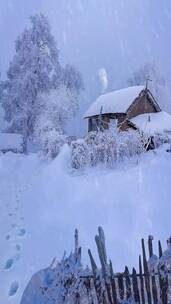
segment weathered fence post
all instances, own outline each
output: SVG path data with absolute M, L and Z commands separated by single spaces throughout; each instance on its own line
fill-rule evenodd
M 125 272 L 124 272 L 126 287 L 126 298 L 127 300 L 131 298 L 132 296 L 131 285 L 131 281 L 128 267 L 126 265 L 125 267 Z
M 96 243 L 98 251 L 99 257 L 101 263 L 103 276 L 105 279 L 107 272 L 107 258 L 105 244 L 105 238 L 103 230 L 100 226 L 98 229 L 99 235 L 96 235 L 95 238 Z
M 145 304 L 145 300 L 144 285 L 144 281 L 142 269 L 141 255 L 139 255 L 139 268 L 140 282 L 140 288 L 141 298 L 142 304 Z
M 143 261 L 144 273 L 145 279 L 145 283 L 147 295 L 147 298 L 148 304 L 151 304 L 152 302 L 151 298 L 150 285 L 150 278 L 148 268 L 145 249 L 144 239 L 142 239 L 142 245 Z
M 99 235 L 96 235 L 95 238 L 96 243 L 98 251 L 99 257 L 101 263 L 102 269 L 102 274 L 105 286 L 106 291 L 106 295 L 108 303 L 113 304 L 112 299 L 110 283 L 110 281 L 108 277 L 108 270 L 107 257 L 105 243 L 105 236 L 102 228 L 100 226 L 98 229 Z
M 163 252 L 160 240 L 158 242 L 158 247 L 159 257 L 160 259 L 163 254 Z
M 105 303 L 103 297 L 103 289 L 101 285 L 100 275 L 96 264 L 90 250 L 88 250 L 88 252 L 90 259 L 92 269 L 93 273 L 94 283 L 95 288 L 98 301 L 99 304 L 101 304 Z
M 153 303 L 156 304 L 158 303 L 157 293 L 157 289 L 155 277 L 155 269 L 153 269 L 151 274 L 149 275 L 151 275 L 152 289 L 153 299 Z M 153 254 L 153 236 L 149 236 L 148 239 L 148 244 L 149 254 L 149 258 L 152 258 Z
M 138 285 L 137 274 L 135 269 L 134 267 L 132 273 L 132 277 L 133 287 L 134 299 L 136 303 L 140 303 L 140 297 Z
M 109 265 L 110 273 L 111 286 L 112 290 L 113 302 L 115 304 L 117 304 L 117 297 L 116 286 L 115 281 L 113 268 L 111 260 L 110 261 Z
M 120 300 L 122 301 L 124 298 L 124 286 L 123 275 L 120 273 L 118 276 L 118 284 L 119 292 Z

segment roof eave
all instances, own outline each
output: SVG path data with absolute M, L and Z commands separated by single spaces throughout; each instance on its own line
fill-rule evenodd
M 105 112 L 107 113 L 97 114 L 86 116 L 84 116 L 83 119 L 86 119 L 100 116 L 100 115 L 104 116 L 105 115 L 122 115 L 126 116 L 127 115 L 126 112 Z

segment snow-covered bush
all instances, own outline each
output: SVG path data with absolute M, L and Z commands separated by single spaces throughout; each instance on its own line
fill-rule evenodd
M 54 159 L 59 153 L 63 145 L 66 143 L 65 138 L 66 138 L 65 135 L 61 134 L 60 134 L 55 130 L 52 130 L 48 131 L 43 134 L 43 138 L 41 140 L 41 146 L 40 155 L 48 159 Z
M 75 253 L 71 253 L 69 257 L 64 257 L 60 264 L 59 262 L 53 271 L 53 276 L 52 276 L 51 284 L 42 290 L 44 293 L 44 298 L 46 299 L 46 303 L 50 304 L 54 303 L 59 304 L 74 304 L 78 303 L 83 304 L 88 304 L 90 300 L 85 283 L 85 280 L 80 278 L 85 275 L 86 272 L 84 271 L 82 265 L 81 267 L 80 260 L 76 261 Z M 96 299 L 95 289 L 94 292 L 94 304 Z
M 78 246 L 78 235 L 76 229 L 75 246 L 75 250 L 67 257 L 65 253 L 62 259 L 59 263 L 55 258 L 50 267 L 40 271 L 33 276 L 27 286 L 24 292 L 21 300 L 21 304 L 31 304 L 35 303 L 48 304 L 87 304 L 92 303 L 97 304 L 97 299 L 93 281 L 91 285 L 90 281 L 85 278 L 86 275 L 92 274 L 91 270 L 87 268 L 83 268 L 81 261 L 81 247 Z
M 155 148 L 157 148 L 162 145 L 166 143 L 171 143 L 171 139 L 167 133 L 155 133 L 152 137 L 154 144 Z
M 72 167 L 77 168 L 88 166 L 95 166 L 101 163 L 106 165 L 111 166 L 116 163 L 140 154 L 145 151 L 145 144 L 148 140 L 147 138 L 138 132 L 134 131 L 119 132 L 116 128 L 115 128 L 101 132 L 90 132 L 85 139 L 75 141 L 71 144 L 72 156 Z
M 158 270 L 160 274 L 162 279 L 166 279 L 167 281 L 167 275 L 170 281 L 171 279 L 171 235 L 167 241 L 167 248 L 163 253 L 158 262 Z M 171 290 L 169 290 L 170 296 L 171 294 Z

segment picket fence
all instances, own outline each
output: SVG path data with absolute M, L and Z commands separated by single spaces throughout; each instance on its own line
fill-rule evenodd
M 134 267 L 130 273 L 127 265 L 122 273 L 114 273 L 112 262 L 107 260 L 104 231 L 99 226 L 98 233 L 95 238 L 101 267 L 99 269 L 95 260 L 93 257 L 91 250 L 88 251 L 91 263 L 92 273 L 81 277 L 88 289 L 93 285 L 95 290 L 98 304 L 114 304 L 123 303 L 154 304 L 171 304 L 171 263 L 170 248 L 163 253 L 161 242 L 158 240 L 158 256 L 153 253 L 153 237 L 149 235 L 148 242 L 148 260 L 147 257 L 144 238 L 141 240 L 142 250 L 142 255 L 139 255 L 139 268 L 137 272 Z M 171 246 L 171 237 L 167 241 L 168 247 Z

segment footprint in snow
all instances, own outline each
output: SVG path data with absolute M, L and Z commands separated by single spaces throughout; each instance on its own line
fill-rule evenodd
M 17 281 L 15 281 L 11 284 L 8 294 L 10 296 L 14 296 L 16 293 L 19 287 L 19 285 Z
M 6 237 L 6 240 L 8 240 L 12 237 L 9 235 L 10 234 L 6 235 L 5 239 Z
M 10 267 L 12 267 L 14 262 L 13 258 L 9 258 L 6 262 L 5 267 L 4 266 L 5 270 L 8 270 L 12 268 Z
M 26 229 L 25 228 L 21 228 L 18 233 L 18 236 L 22 236 L 21 237 L 25 235 L 26 233 Z
M 21 250 L 21 247 L 18 243 L 16 246 L 16 250 L 19 251 Z
M 18 225 L 15 223 L 14 223 L 10 226 L 13 228 L 14 228 Z

